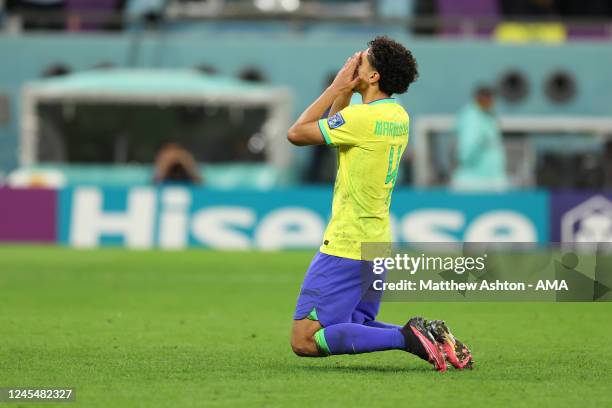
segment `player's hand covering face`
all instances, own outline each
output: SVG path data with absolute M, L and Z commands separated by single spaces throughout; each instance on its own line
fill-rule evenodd
M 343 67 L 340 69 L 331 85 L 332 88 L 341 93 L 352 93 L 356 87 L 359 81 L 358 70 L 361 60 L 361 51 L 355 53 L 353 56 L 349 57 Z

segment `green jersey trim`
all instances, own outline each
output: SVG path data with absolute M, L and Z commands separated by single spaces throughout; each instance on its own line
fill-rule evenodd
M 371 105 L 381 104 L 392 103 L 397 103 L 396 99 L 394 98 L 382 98 L 384 99 L 380 99 L 372 101 L 367 104 Z
M 322 119 L 318 121 L 318 126 L 327 145 L 331 145 L 332 143 L 331 139 L 326 129 L 325 128 L 324 121 L 325 123 L 326 119 Z

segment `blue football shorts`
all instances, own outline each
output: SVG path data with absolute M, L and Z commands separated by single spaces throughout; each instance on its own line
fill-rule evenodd
M 375 319 L 379 311 L 382 291 L 377 291 L 372 288 L 372 282 L 376 279 L 384 279 L 384 274 L 376 275 L 372 273 L 372 262 L 339 257 L 325 254 L 318 252 L 313 259 L 308 269 L 300 291 L 294 315 L 294 320 L 300 320 L 306 318 L 319 321 L 322 327 L 340 323 L 356 323 L 361 324 Z

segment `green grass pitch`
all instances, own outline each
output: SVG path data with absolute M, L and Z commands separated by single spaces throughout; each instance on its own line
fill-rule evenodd
M 302 360 L 292 354 L 288 342 L 292 312 L 303 275 L 313 252 L 288 252 L 274 253 L 191 251 L 177 252 L 106 250 L 81 251 L 52 247 L 2 246 L 0 252 L 0 386 L 68 386 L 77 388 L 76 404 L 0 404 L 8 406 L 159 407 L 325 407 L 329 406 L 398 407 L 603 407 L 612 406 L 612 303 L 384 303 L 380 320 L 399 323 L 414 315 L 446 319 L 455 333 L 472 347 L 476 362 L 474 371 L 436 373 L 425 363 L 401 351 Z

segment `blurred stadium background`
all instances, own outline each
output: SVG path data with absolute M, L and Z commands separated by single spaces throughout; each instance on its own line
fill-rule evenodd
M 389 34 L 412 49 L 420 65 L 421 77 L 400 100 L 411 114 L 409 150 L 402 164 L 393 209 L 395 233 L 397 241 L 497 240 L 551 242 L 581 240 L 601 241 L 612 236 L 610 195 L 604 193 L 612 187 L 612 88 L 610 84 L 612 8 L 607 1 L 503 0 L 428 1 L 190 0 L 5 0 L 1 9 L 0 124 L 1 240 L 51 242 L 90 247 L 108 243 L 137 247 L 285 248 L 317 246 L 329 211 L 330 188 L 336 167 L 333 149 L 295 149 L 284 140 L 287 126 L 319 93 L 347 56 L 378 34 Z M 456 115 L 471 99 L 475 88 L 484 85 L 495 90 L 495 115 L 503 140 L 508 181 L 502 191 L 462 194 L 451 182 L 457 163 Z M 154 185 L 156 154 L 170 142 L 193 159 L 200 186 L 190 189 L 180 182 L 165 190 L 142 189 Z

